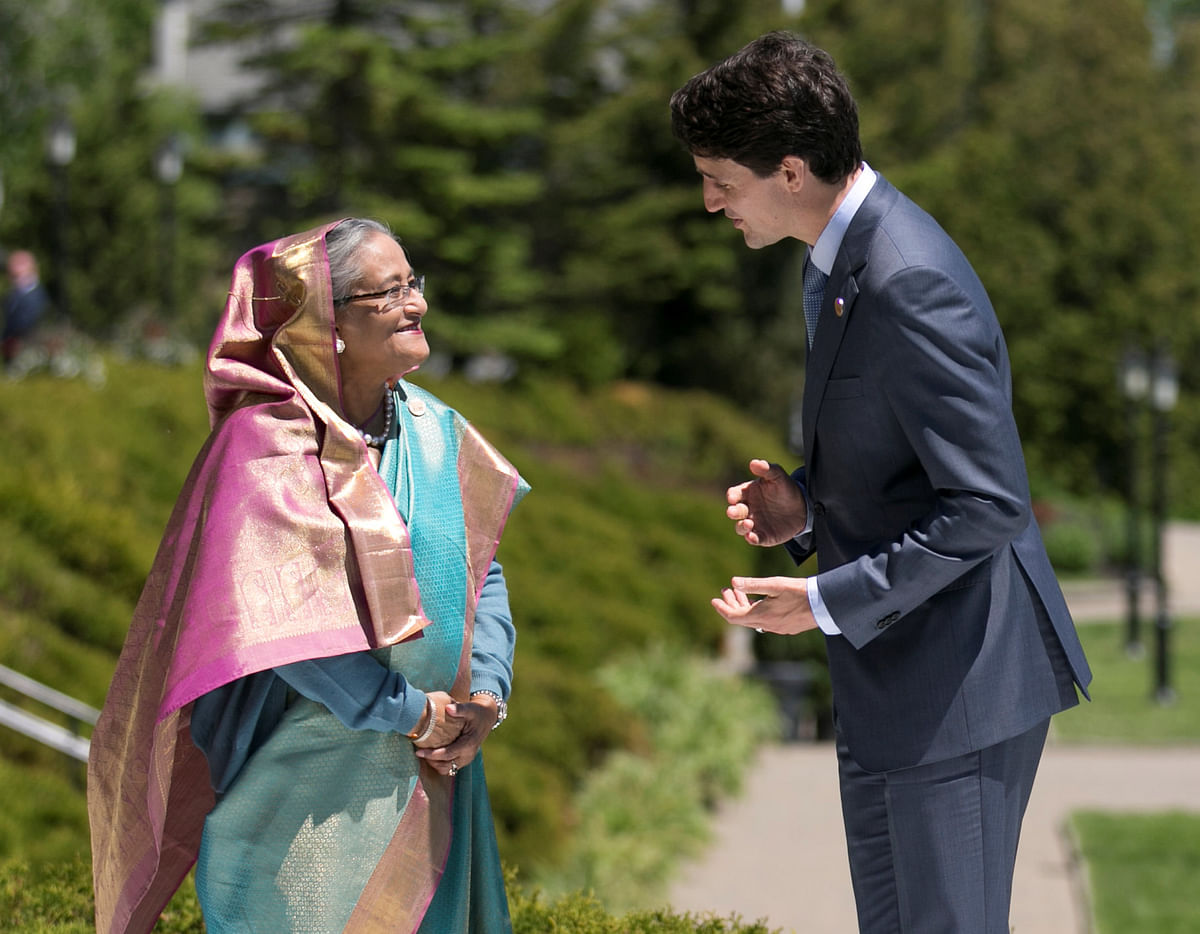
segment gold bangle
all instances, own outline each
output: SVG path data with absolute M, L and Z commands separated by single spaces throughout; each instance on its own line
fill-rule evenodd
M 428 723 L 426 728 L 421 735 L 412 740 L 415 746 L 429 739 L 436 727 L 437 705 L 431 696 L 427 696 L 429 715 Z

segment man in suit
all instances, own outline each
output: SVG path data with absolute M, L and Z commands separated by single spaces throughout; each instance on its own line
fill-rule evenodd
M 0 343 L 4 365 L 10 364 L 16 357 L 24 341 L 34 332 L 42 317 L 49 300 L 44 288 L 39 282 L 37 264 L 32 254 L 24 250 L 16 250 L 8 256 L 6 266 L 11 288 L 4 301 L 3 331 Z
M 762 460 L 751 461 L 752 480 L 728 490 L 728 516 L 751 545 L 785 545 L 798 563 L 816 552 L 819 570 L 813 577 L 734 578 L 713 605 L 731 623 L 787 634 L 819 628 L 825 633 L 832 681 L 843 813 L 861 932 L 1005 934 L 1019 829 L 1053 713 L 1076 704 L 1092 677 L 1032 514 L 1025 465 L 1011 409 L 1010 371 L 1005 343 L 985 290 L 965 257 L 935 221 L 863 162 L 855 102 L 830 57 L 794 35 L 772 32 L 687 82 L 671 99 L 673 130 L 695 158 L 707 211 L 724 212 L 754 250 L 791 236 L 808 244 L 804 286 L 809 342 L 802 411 L 805 466 L 791 474 Z

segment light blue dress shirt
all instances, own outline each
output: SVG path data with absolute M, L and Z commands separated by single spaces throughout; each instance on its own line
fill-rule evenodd
M 807 259 L 828 276 L 832 271 L 833 265 L 845 234 L 853 218 L 875 183 L 878 175 L 864 161 L 861 166 L 862 171 L 809 251 Z M 817 578 L 809 577 L 806 582 L 808 599 L 815 619 L 821 631 L 828 635 L 841 635 L 841 631 L 822 600 Z M 805 529 L 795 537 L 799 544 L 806 547 L 812 532 L 812 509 L 809 501 L 808 517 Z M 807 489 L 801 486 L 808 502 Z

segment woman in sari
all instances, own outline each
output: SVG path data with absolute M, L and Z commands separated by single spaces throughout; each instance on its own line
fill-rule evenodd
M 402 378 L 426 359 L 424 283 L 389 230 L 374 222 L 352 218 L 255 248 L 238 261 L 226 310 L 210 348 L 204 387 L 213 428 L 181 493 L 138 606 L 91 746 L 89 797 L 98 932 L 149 931 L 191 866 L 209 932 L 499 932 L 511 929 L 479 747 L 505 716 L 515 637 L 496 546 L 510 510 L 527 488 L 514 469 L 454 411 Z

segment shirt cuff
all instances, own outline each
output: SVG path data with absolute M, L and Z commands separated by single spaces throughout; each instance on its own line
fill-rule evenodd
M 807 594 L 811 610 L 819 628 L 825 635 L 842 635 L 841 630 L 834 621 L 820 594 L 820 590 L 816 577 L 811 577 L 806 580 Z

